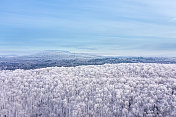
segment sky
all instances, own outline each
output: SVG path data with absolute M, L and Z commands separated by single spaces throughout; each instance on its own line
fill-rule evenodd
M 0 0 L 0 55 L 7 54 L 25 54 L 37 51 L 50 50 L 65 50 L 80 53 L 91 53 L 110 56 L 176 56 L 176 0 Z

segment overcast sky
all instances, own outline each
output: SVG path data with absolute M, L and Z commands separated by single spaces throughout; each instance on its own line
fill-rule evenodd
M 129 56 L 176 56 L 176 0 L 0 0 L 0 54 L 22 54 L 26 52 L 32 52 L 42 50 L 67 50 L 73 52 L 77 52 L 94 53 L 104 55 Z

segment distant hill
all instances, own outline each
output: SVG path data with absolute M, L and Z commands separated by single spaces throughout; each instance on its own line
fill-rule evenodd
M 49 50 L 45 51 L 42 51 L 31 55 L 21 56 L 1 56 L 0 59 L 0 70 L 6 70 L 25 69 L 32 69 L 41 68 L 58 66 L 59 67 L 63 66 L 66 67 L 70 67 L 84 65 L 100 65 L 107 64 L 126 63 L 153 63 L 172 64 L 176 64 L 176 58 L 174 57 L 170 58 L 164 57 L 111 57 L 99 56 L 91 54 L 81 53 L 72 53 L 68 51 L 56 50 Z

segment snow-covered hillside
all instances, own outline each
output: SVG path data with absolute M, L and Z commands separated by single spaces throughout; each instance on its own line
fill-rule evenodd
M 55 67 L 32 70 L 23 70 L 7 71 L 9 70 L 0 71 L 0 117 L 116 117 L 129 116 L 131 117 L 136 116 L 140 117 L 145 116 L 165 116 L 176 117 L 176 64 L 151 64 L 133 63 L 129 64 L 125 63 L 123 64 L 113 64 L 85 66 L 69 67 Z

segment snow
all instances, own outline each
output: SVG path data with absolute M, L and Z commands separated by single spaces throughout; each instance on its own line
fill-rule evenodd
M 54 67 L 31 70 L 20 70 L 20 69 L 12 71 L 8 70 L 4 70 L 0 71 L 0 116 L 13 117 L 99 117 L 132 116 L 176 116 L 176 64 L 166 64 L 144 63 L 123 63 L 119 64 L 92 65 L 88 66 L 66 67 Z

